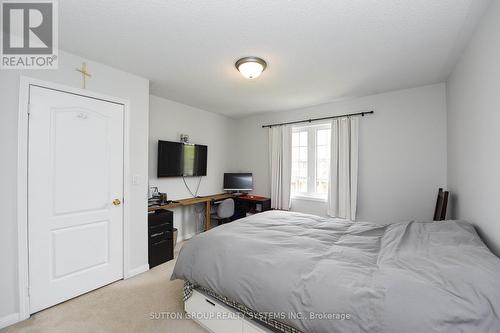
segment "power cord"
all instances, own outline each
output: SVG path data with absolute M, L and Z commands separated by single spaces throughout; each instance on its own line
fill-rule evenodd
M 198 182 L 197 186 L 196 191 L 193 195 L 193 193 L 187 183 L 184 176 L 182 176 L 185 187 L 187 188 L 192 197 L 196 198 L 198 194 L 200 185 L 201 184 L 202 176 L 200 176 Z M 197 213 L 198 217 L 201 221 L 201 225 L 204 225 L 205 221 L 205 217 L 203 213 L 205 209 L 199 210 L 195 207 L 195 212 Z
M 200 176 L 198 182 L 197 187 L 195 193 L 193 193 L 188 185 L 184 176 L 182 176 L 183 181 L 185 186 L 188 190 L 192 197 L 196 198 L 198 195 L 199 190 L 202 178 L 202 176 Z

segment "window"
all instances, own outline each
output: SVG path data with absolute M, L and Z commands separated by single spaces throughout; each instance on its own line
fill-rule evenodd
M 294 127 L 292 135 L 292 168 L 291 191 L 293 197 L 303 197 L 319 199 L 323 200 L 327 198 L 328 185 L 329 181 L 330 157 L 330 124 L 317 125 L 298 127 Z
M 302 131 L 293 132 L 292 137 L 292 193 L 308 193 L 308 134 L 307 130 L 300 130 Z

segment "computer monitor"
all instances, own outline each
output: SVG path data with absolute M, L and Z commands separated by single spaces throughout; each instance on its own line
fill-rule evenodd
M 249 191 L 253 190 L 253 178 L 252 173 L 224 173 L 224 182 L 223 186 L 225 191 Z

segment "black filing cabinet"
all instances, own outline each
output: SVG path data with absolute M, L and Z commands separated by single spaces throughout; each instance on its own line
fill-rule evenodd
M 157 210 L 148 214 L 148 240 L 149 262 L 150 269 L 174 258 L 173 233 L 173 212 L 166 210 Z

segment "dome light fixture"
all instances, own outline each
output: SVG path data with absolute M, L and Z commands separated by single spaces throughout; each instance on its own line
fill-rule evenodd
M 266 69 L 267 63 L 262 59 L 258 57 L 250 56 L 239 59 L 237 62 L 236 60 L 235 66 L 240 73 L 246 78 L 250 79 L 254 79 L 260 76 L 262 72 Z

